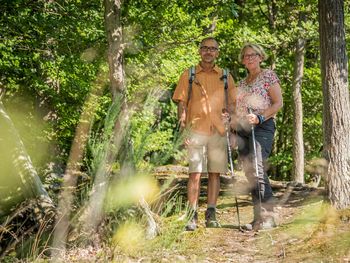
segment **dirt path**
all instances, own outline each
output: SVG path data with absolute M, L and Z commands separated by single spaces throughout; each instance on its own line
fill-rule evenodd
M 200 196 L 199 221 L 199 228 L 193 232 L 184 232 L 180 234 L 179 244 L 164 250 L 164 253 L 158 251 L 156 255 L 145 256 L 144 262 L 195 262 L 350 262 L 350 240 L 349 211 L 343 211 L 344 215 L 337 214 L 323 202 L 325 192 L 323 188 L 313 188 L 305 186 L 294 186 L 281 183 L 273 182 L 274 193 L 277 201 L 275 211 L 278 228 L 256 232 L 239 232 L 236 211 L 234 200 L 233 186 L 229 184 L 222 185 L 217 210 L 217 217 L 223 228 L 215 229 L 209 229 L 204 227 L 204 215 L 206 207 L 205 200 L 205 179 Z M 249 223 L 252 219 L 252 206 L 250 196 L 236 189 L 238 196 L 241 224 Z M 244 180 L 238 182 L 237 189 L 244 189 Z
M 219 198 L 219 202 L 217 208 L 217 217 L 223 228 L 215 229 L 207 229 L 204 225 L 204 215 L 206 207 L 205 202 L 205 186 L 203 189 L 200 200 L 201 205 L 199 209 L 199 227 L 195 233 L 189 232 L 182 233 L 184 242 L 191 244 L 187 246 L 181 251 L 176 251 L 177 255 L 168 254 L 164 257 L 163 262 L 181 261 L 188 262 L 277 262 L 281 261 L 288 262 L 285 248 L 282 243 L 278 244 L 278 240 L 274 236 L 279 234 L 283 225 L 288 224 L 302 210 L 302 203 L 309 204 L 320 202 L 322 189 L 300 188 L 287 187 L 280 184 L 275 186 L 275 194 L 279 203 L 275 209 L 276 218 L 279 226 L 275 229 L 256 232 L 242 232 L 238 230 L 238 223 L 236 209 L 231 185 L 224 186 Z M 239 194 L 238 199 L 241 225 L 248 223 L 252 220 L 252 207 L 249 195 L 243 194 Z M 305 200 L 314 196 L 314 199 Z
M 162 218 L 162 233 L 153 240 L 149 240 L 133 249 L 126 251 L 120 251 L 114 247 L 106 247 L 97 252 L 92 250 L 92 256 L 83 262 L 91 262 L 226 262 L 235 262 L 239 263 L 252 262 L 285 262 L 289 263 L 300 262 L 350 262 L 350 210 L 342 211 L 335 211 L 323 201 L 325 193 L 324 188 L 313 188 L 305 186 L 299 186 L 277 182 L 272 182 L 275 196 L 277 200 L 275 209 L 277 228 L 256 232 L 242 232 L 238 230 L 237 216 L 234 200 L 234 192 L 238 196 L 241 225 L 246 224 L 252 220 L 252 208 L 251 199 L 245 190 L 245 180 L 243 175 L 235 185 L 222 183 L 217 209 L 217 218 L 221 224 L 222 228 L 210 229 L 204 227 L 204 215 L 206 208 L 206 178 L 203 178 L 199 205 L 199 228 L 192 232 L 184 232 L 185 218 L 178 214 Z M 185 202 L 186 183 L 187 175 L 181 176 L 177 170 L 177 177 L 169 187 L 175 187 L 181 194 L 180 205 Z M 127 242 L 132 243 L 133 235 Z

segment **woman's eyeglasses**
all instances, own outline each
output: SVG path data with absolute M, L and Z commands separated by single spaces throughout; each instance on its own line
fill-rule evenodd
M 243 58 L 249 60 L 250 59 L 254 59 L 260 54 L 255 53 L 253 54 L 244 54 Z

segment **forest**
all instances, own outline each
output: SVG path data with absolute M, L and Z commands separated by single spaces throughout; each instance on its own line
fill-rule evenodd
M 348 1 L 332 0 L 189 0 L 0 0 L 0 262 L 9 262 L 170 262 L 350 262 L 350 256 L 350 123 L 350 105 L 348 68 L 350 44 L 350 6 Z M 241 47 L 248 42 L 261 44 L 269 56 L 261 67 L 273 69 L 279 77 L 283 94 L 283 106 L 276 118 L 276 132 L 268 172 L 277 195 L 281 194 L 281 201 L 289 191 L 290 198 L 280 207 L 281 224 L 294 213 L 298 221 L 318 222 L 312 226 L 304 224 L 309 231 L 303 239 L 286 233 L 294 229 L 279 227 L 274 232 L 243 237 L 234 226 L 215 231 L 202 229 L 193 235 L 183 235 L 183 223 L 180 219 L 186 210 L 185 190 L 187 167 L 186 149 L 182 146 L 183 136 L 179 129 L 176 104 L 172 100 L 172 95 L 183 71 L 199 62 L 198 47 L 202 38 L 213 36 L 220 42 L 218 65 L 229 70 L 236 83 L 247 76 L 247 71 L 238 59 Z M 222 183 L 222 218 L 236 225 L 232 190 L 238 187 Z M 241 194 L 242 221 L 246 220 L 245 209 L 250 208 Z M 239 178 L 241 171 L 235 150 L 232 159 Z M 206 252 L 189 246 L 198 242 L 208 245 Z M 236 247 L 228 256 L 220 250 L 222 246 Z M 265 251 L 277 248 L 281 248 L 274 259 Z M 222 252 L 225 256 L 217 257 L 210 254 Z M 231 218 L 224 211 L 227 205 Z M 249 242 L 254 238 L 254 248 Z

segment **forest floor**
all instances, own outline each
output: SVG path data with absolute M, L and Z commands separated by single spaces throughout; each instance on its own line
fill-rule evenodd
M 222 228 L 205 228 L 204 214 L 206 209 L 206 178 L 202 178 L 202 185 L 200 197 L 199 220 L 199 226 L 196 231 L 190 232 L 183 231 L 185 223 L 184 214 L 168 217 L 169 221 L 162 222 L 162 233 L 153 240 L 145 242 L 141 245 L 126 249 L 115 248 L 108 252 L 104 251 L 104 255 L 109 254 L 108 261 L 119 262 L 294 262 L 350 262 L 350 210 L 337 212 L 324 202 L 325 192 L 323 187 L 316 188 L 272 181 L 274 192 L 276 199 L 275 216 L 278 226 L 273 229 L 254 232 L 245 232 L 239 231 L 234 196 L 234 191 L 238 198 L 241 225 L 249 223 L 252 219 L 252 209 L 251 198 L 244 190 L 245 181 L 244 176 L 239 176 L 240 180 L 235 185 L 228 183 L 222 183 L 217 209 L 217 219 L 221 224 Z M 179 176 L 177 180 L 178 189 L 186 190 L 187 176 Z M 105 261 L 99 260 L 95 257 L 96 261 Z

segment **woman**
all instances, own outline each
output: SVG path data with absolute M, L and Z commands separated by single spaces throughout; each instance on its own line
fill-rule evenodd
M 259 64 L 266 59 L 266 55 L 262 47 L 256 44 L 248 43 L 243 46 L 240 53 L 239 60 L 246 68 L 248 72 L 247 77 L 240 82 L 237 89 L 236 106 L 235 116 L 232 120 L 231 125 L 237 136 L 237 142 L 238 150 L 245 174 L 249 182 L 252 196 L 254 211 L 254 219 L 252 223 L 246 225 L 247 229 L 252 230 L 258 230 L 262 228 L 274 227 L 275 223 L 272 215 L 273 209 L 272 198 L 273 196 L 271 186 L 266 171 L 266 161 L 271 152 L 275 130 L 275 123 L 274 118 L 281 107 L 283 103 L 281 90 L 278 77 L 275 72 L 269 69 L 262 69 Z M 256 146 L 256 157 L 254 153 L 254 142 Z M 255 140 L 253 138 L 253 128 Z

